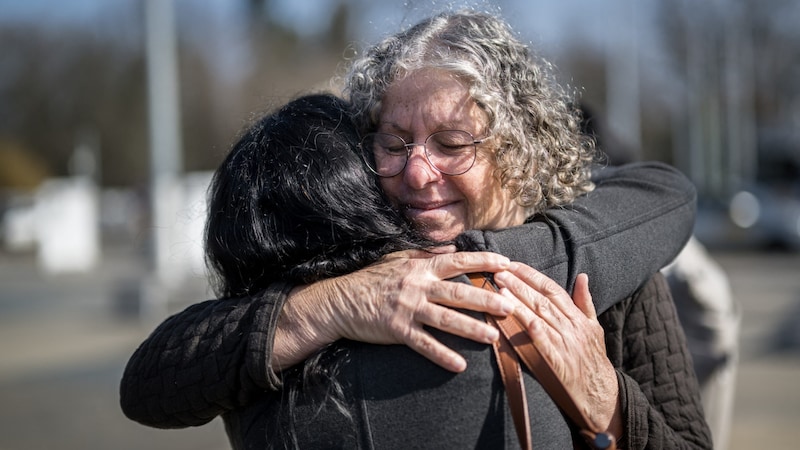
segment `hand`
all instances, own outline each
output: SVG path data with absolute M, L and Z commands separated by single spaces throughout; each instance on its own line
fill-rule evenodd
M 341 338 L 377 344 L 404 344 L 447 370 L 459 373 L 467 368 L 463 357 L 437 340 L 424 329 L 425 325 L 478 342 L 491 343 L 499 337 L 496 328 L 451 308 L 461 308 L 505 316 L 514 309 L 514 303 L 502 296 L 464 283 L 456 283 L 445 280 L 462 274 L 476 272 L 494 272 L 507 269 L 511 264 L 506 257 L 490 252 L 455 252 L 453 245 L 429 251 L 411 250 L 391 254 L 375 264 L 351 274 L 323 281 L 299 289 L 291 294 L 285 305 L 278 324 L 271 363 L 274 368 L 281 369 L 301 361 L 318 349 Z
M 514 313 L 526 327 L 534 344 L 560 380 L 576 401 L 578 408 L 588 412 L 588 419 L 596 425 L 598 430 L 607 430 L 619 437 L 622 431 L 621 412 L 617 409 L 619 389 L 615 370 L 606 354 L 603 330 L 598 321 L 588 286 L 588 278 L 584 273 L 577 276 L 573 300 L 563 288 L 546 276 L 524 264 L 512 263 L 508 271 L 497 273 L 494 278 L 503 294 L 521 303 Z

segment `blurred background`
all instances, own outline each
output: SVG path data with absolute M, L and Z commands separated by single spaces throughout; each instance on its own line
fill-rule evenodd
M 443 8 L 464 5 L 499 12 L 540 53 L 555 63 L 564 82 L 581 91 L 582 100 L 631 158 L 661 160 L 676 166 L 694 181 L 700 194 L 696 235 L 727 274 L 741 315 L 739 362 L 729 448 L 792 448 L 800 437 L 800 350 L 800 190 L 800 3 L 793 0 L 604 0 L 507 0 L 462 2 L 339 0 L 0 0 L 0 449 L 79 448 L 228 449 L 220 421 L 190 430 L 153 430 L 127 420 L 119 410 L 117 388 L 125 362 L 140 341 L 168 314 L 212 295 L 205 279 L 202 255 L 204 192 L 210 176 L 250 117 L 309 90 L 336 90 L 346 61 L 368 43 Z

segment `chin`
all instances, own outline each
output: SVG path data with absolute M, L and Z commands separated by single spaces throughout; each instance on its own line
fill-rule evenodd
M 438 242 L 450 241 L 455 239 L 463 230 L 453 230 L 433 229 L 429 229 L 421 228 L 422 234 L 428 239 Z

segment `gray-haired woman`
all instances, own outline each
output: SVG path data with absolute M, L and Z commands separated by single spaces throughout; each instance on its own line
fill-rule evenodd
M 589 403 L 580 406 L 618 437 L 623 448 L 667 447 L 704 448 L 711 446 L 695 380 L 669 294 L 656 272 L 680 250 L 690 233 L 695 192 L 681 175 L 659 164 L 631 166 L 591 181 L 592 143 L 579 133 L 579 118 L 570 107 L 570 98 L 554 81 L 547 64 L 533 58 L 503 21 L 487 14 L 459 13 L 438 15 L 377 44 L 354 63 L 345 85 L 363 135 L 361 146 L 387 197 L 431 240 L 456 239 L 461 248 L 494 251 L 536 268 L 570 290 L 578 272 L 588 272 L 595 304 L 577 306 L 528 266 L 481 253 L 451 253 L 392 257 L 361 271 L 291 290 L 278 286 L 251 297 L 198 306 L 181 316 L 185 326 L 213 342 L 239 342 L 243 349 L 235 355 L 183 342 L 163 326 L 134 354 L 123 382 L 123 406 L 130 417 L 154 426 L 198 425 L 216 416 L 247 418 L 230 422 L 240 445 L 265 439 L 267 413 L 280 396 L 281 372 L 340 339 L 381 344 L 401 343 L 407 346 L 354 345 L 349 355 L 358 364 L 342 372 L 349 399 L 340 415 L 311 407 L 306 410 L 311 433 L 301 432 L 301 441 L 310 446 L 333 442 L 370 447 L 496 447 L 515 440 L 488 343 L 496 339 L 496 331 L 470 311 L 509 311 L 522 319 L 545 357 L 558 361 L 562 382 L 588 392 Z M 542 448 L 569 448 L 575 430 L 528 374 L 533 440 Z M 201 371 L 202 363 L 219 358 L 239 381 L 236 388 L 214 385 L 160 372 L 162 344 L 175 343 L 184 370 Z M 492 271 L 507 295 L 496 295 L 447 279 L 472 271 Z M 236 310 L 237 334 L 212 324 Z M 140 392 L 151 393 L 146 402 L 135 401 Z M 347 417 L 349 435 L 336 417 Z M 171 394 L 160 388 L 177 384 Z M 416 352 L 442 367 L 423 361 Z

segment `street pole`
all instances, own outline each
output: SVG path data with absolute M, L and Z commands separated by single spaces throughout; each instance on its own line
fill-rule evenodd
M 176 213 L 181 203 L 181 191 L 179 187 L 179 176 L 182 170 L 182 146 L 180 128 L 179 89 L 173 0 L 144 0 L 150 141 L 150 183 L 151 241 L 149 255 L 152 279 L 147 282 L 142 308 L 144 315 L 161 315 L 166 309 L 166 299 L 160 289 L 175 282 L 175 268 L 171 268 L 169 262 L 169 244 L 171 240 L 170 232 L 176 219 Z

